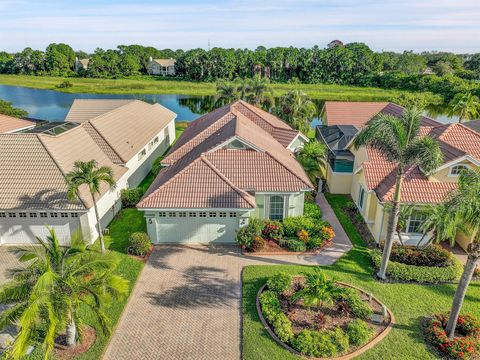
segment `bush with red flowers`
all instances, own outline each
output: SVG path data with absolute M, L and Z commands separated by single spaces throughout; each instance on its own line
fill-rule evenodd
M 277 242 L 281 239 L 282 239 L 284 234 L 282 222 L 270 220 L 265 220 L 263 225 L 262 236 L 265 239 L 273 240 L 273 241 Z
M 442 314 L 436 314 L 428 322 L 426 328 L 426 340 L 441 352 L 455 359 L 470 359 L 479 354 L 480 340 L 480 322 L 471 316 L 467 315 L 460 315 L 458 318 L 456 329 L 457 336 L 450 340 L 445 330 L 448 319 L 448 315 Z

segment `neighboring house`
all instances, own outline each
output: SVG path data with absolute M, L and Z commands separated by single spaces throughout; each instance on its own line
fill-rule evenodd
M 175 138 L 175 127 L 174 122 L 176 114 L 158 104 L 151 105 L 137 100 L 75 100 L 68 114 L 65 122 L 41 126 L 24 133 L 0 135 L 0 236 L 0 244 L 26 244 L 35 242 L 35 236 L 43 236 L 47 234 L 45 224 L 53 226 L 63 244 L 67 244 L 73 231 L 81 229 L 85 238 L 90 241 L 97 238 L 96 221 L 92 199 L 86 187 L 81 187 L 79 194 L 80 200 L 72 203 L 66 197 L 67 187 L 65 177 L 73 168 L 74 162 L 78 160 L 87 161 L 95 159 L 100 166 L 108 166 L 112 168 L 116 185 L 114 190 L 103 184 L 101 188 L 101 196 L 96 200 L 102 224 L 105 228 L 121 208 L 120 189 L 137 186 L 150 170 L 152 161 L 165 152 Z
M 434 75 L 435 73 L 432 68 L 428 67 L 426 67 L 422 74 L 427 75 Z
M 465 126 L 479 133 L 480 133 L 480 119 L 478 120 L 472 120 L 467 122 L 461 123 Z
M 385 240 L 386 236 L 388 213 L 385 209 L 385 205 L 391 202 L 395 185 L 395 164 L 391 163 L 375 149 L 362 147 L 357 150 L 352 148 L 353 128 L 359 130 L 370 119 L 381 111 L 396 116 L 401 116 L 403 108 L 393 103 L 381 103 L 327 102 L 323 114 L 328 126 L 317 128 L 317 137 L 330 147 L 333 142 L 324 135 L 344 127 L 350 129 L 348 133 L 349 141 L 338 142 L 340 149 L 329 149 L 335 153 L 329 157 L 327 173 L 327 186 L 331 192 L 351 195 L 373 236 L 377 242 Z M 442 124 L 423 115 L 421 133 L 435 138 L 439 143 L 444 156 L 444 163 L 431 174 L 425 174 L 418 166 L 407 168 L 402 188 L 402 203 L 418 205 L 418 207 L 409 218 L 401 238 L 408 244 L 416 244 L 422 236 L 420 226 L 425 218 L 421 210 L 423 205 L 440 203 L 448 193 L 456 188 L 459 174 L 463 168 L 477 168 L 480 164 L 480 134 L 461 124 Z M 349 162 L 353 157 L 353 164 L 349 163 L 349 167 L 344 166 L 336 171 L 335 150 L 349 153 Z M 464 249 L 470 241 L 462 232 L 457 235 L 457 241 Z M 376 106 L 379 111 L 370 111 Z M 339 122 L 343 122 L 344 126 L 338 126 Z M 352 120 L 348 121 L 348 113 Z M 355 125 L 350 127 L 351 122 Z
M 24 131 L 34 128 L 37 125 L 36 122 L 0 114 L 0 134 L 12 133 Z
M 152 57 L 150 57 L 147 66 L 147 70 L 148 74 L 153 75 L 171 76 L 175 75 L 175 66 L 176 60 L 172 58 L 168 59 L 152 59 Z
M 334 40 L 330 42 L 327 46 L 329 48 L 333 48 L 337 46 L 342 46 L 343 48 L 344 44 L 342 41 L 338 40 Z
M 78 59 L 78 56 L 75 60 L 75 72 L 79 72 L 81 70 L 85 71 L 88 70 L 88 66 L 90 61 L 91 60 L 87 58 L 85 59 Z
M 249 217 L 267 218 L 281 220 L 287 216 L 299 216 L 303 214 L 305 192 L 312 190 L 312 185 L 302 167 L 294 157 L 293 151 L 308 141 L 306 137 L 273 115 L 243 101 L 237 101 L 205 115 L 190 124 L 161 163 L 164 167 L 136 208 L 145 212 L 149 236 L 156 243 L 162 242 L 179 243 L 234 242 L 237 228 L 247 224 Z

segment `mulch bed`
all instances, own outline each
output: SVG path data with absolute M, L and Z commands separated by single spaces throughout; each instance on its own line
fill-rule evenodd
M 57 338 L 54 350 L 53 351 L 55 358 L 62 360 L 68 360 L 73 359 L 89 350 L 96 340 L 96 333 L 95 329 L 89 326 L 86 326 L 83 331 L 83 335 L 82 342 L 75 345 L 71 347 L 66 347 L 66 335 L 62 335 Z
M 254 252 L 248 251 L 242 246 L 242 254 L 254 256 L 259 255 L 313 255 L 317 254 L 325 248 L 330 246 L 332 244 L 332 240 L 328 240 L 323 243 L 321 247 L 313 250 L 308 250 L 304 252 L 294 252 L 286 248 L 280 246 L 277 242 L 270 240 L 265 239 L 265 247 L 262 249 Z

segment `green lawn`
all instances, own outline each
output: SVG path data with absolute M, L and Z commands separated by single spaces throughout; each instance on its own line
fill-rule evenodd
M 436 355 L 429 350 L 423 341 L 420 326 L 421 317 L 437 312 L 447 312 L 450 308 L 456 285 L 425 285 L 401 283 L 393 284 L 381 283 L 373 279 L 373 274 L 366 248 L 360 236 L 348 217 L 342 211 L 342 206 L 349 199 L 342 195 L 327 195 L 327 198 L 348 235 L 354 244 L 354 248 L 338 261 L 335 265 L 323 267 L 326 273 L 335 279 L 351 283 L 371 292 L 388 306 L 393 312 L 397 322 L 389 335 L 377 346 L 357 358 L 362 359 L 438 359 Z M 300 266 L 280 265 L 282 266 L 247 266 L 243 272 L 243 359 L 253 360 L 268 359 L 300 359 L 276 344 L 269 336 L 260 322 L 256 312 L 255 299 L 258 290 L 266 281 L 267 277 L 281 271 L 293 274 L 310 271 L 312 267 Z M 470 285 L 462 311 L 480 317 L 480 282 L 475 282 Z
M 55 90 L 71 93 L 94 93 L 117 94 L 172 94 L 195 95 L 215 95 L 215 83 L 182 81 L 176 80 L 161 79 L 148 76 L 123 79 L 66 78 L 59 77 L 16 75 L 9 75 L 1 74 L 0 79 L 0 84 L 12 85 Z M 387 90 L 376 88 L 372 88 L 325 84 L 273 84 L 274 94 L 279 96 L 290 90 L 301 90 L 307 92 L 313 99 L 334 100 L 375 101 L 382 101 L 389 100 L 403 92 L 396 90 Z M 72 82 L 73 87 L 58 89 L 57 85 L 65 81 Z

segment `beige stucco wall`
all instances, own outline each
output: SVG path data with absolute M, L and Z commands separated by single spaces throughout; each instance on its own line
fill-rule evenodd
M 341 173 L 333 172 L 329 164 L 327 162 L 327 171 L 326 182 L 328 186 L 329 191 L 334 194 L 348 194 L 351 192 L 352 178 L 352 173 Z
M 363 146 L 355 150 L 352 146 L 348 149 L 351 151 L 355 158 L 354 163 L 354 170 L 358 168 L 362 163 L 368 161 L 368 156 L 367 152 L 366 147 Z
M 430 181 L 452 182 L 458 182 L 459 177 L 457 176 L 451 176 L 447 175 L 449 174 L 450 167 L 443 169 L 431 175 L 429 178 Z M 470 162 L 468 161 L 463 161 L 456 164 L 454 165 L 466 165 L 472 168 L 476 168 L 476 166 Z
M 299 193 L 285 194 L 278 194 L 283 195 L 286 197 L 286 203 L 285 216 L 302 216 L 304 208 L 304 192 L 297 192 Z M 270 194 L 258 193 L 255 196 L 255 200 L 257 205 L 255 209 L 251 214 L 252 217 L 260 218 L 264 218 L 268 217 L 267 210 L 266 202 L 269 197 L 276 194 L 272 193 Z

